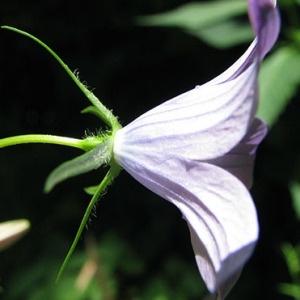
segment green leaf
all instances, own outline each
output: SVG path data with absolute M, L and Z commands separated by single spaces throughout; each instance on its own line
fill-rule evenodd
M 189 34 L 197 37 L 203 40 L 212 46 L 220 48 L 225 48 L 251 40 L 253 37 L 253 33 L 249 24 L 236 23 L 232 18 L 247 13 L 247 1 L 235 0 L 226 1 L 222 0 L 220 1 L 207 2 L 205 3 L 193 2 L 185 4 L 173 10 L 163 13 L 139 17 L 137 19 L 137 24 L 144 26 L 154 26 L 177 27 L 181 28 Z
M 98 187 L 98 184 L 97 186 L 93 186 L 85 187 L 84 190 L 88 195 L 93 195 L 96 191 Z
M 217 48 L 221 48 L 223 49 L 232 47 L 239 44 L 251 41 L 253 38 L 253 32 L 249 24 L 241 24 L 233 20 L 229 20 L 224 22 L 223 22 L 209 27 L 194 31 L 189 33 L 199 38 L 207 43 L 213 47 Z
M 195 30 L 219 23 L 230 18 L 246 13 L 247 9 L 247 2 L 240 0 L 233 0 L 227 1 L 222 0 L 204 3 L 194 2 L 185 4 L 173 10 L 164 13 L 154 14 L 154 15 L 138 17 L 137 20 L 138 24 L 146 26 L 175 26 L 189 30 Z
M 293 48 L 288 46 L 277 49 L 279 50 L 270 55 L 262 65 L 259 76 L 260 90 L 260 101 L 257 115 L 266 121 L 270 127 L 274 124 L 282 113 L 289 102 L 292 98 L 296 91 L 297 87 L 300 82 L 300 53 Z
M 296 285 L 297 284 L 281 283 L 279 287 L 279 291 L 283 294 L 287 295 L 294 298 L 294 300 L 298 300 L 300 299 L 299 294 L 300 296 L 300 286 Z

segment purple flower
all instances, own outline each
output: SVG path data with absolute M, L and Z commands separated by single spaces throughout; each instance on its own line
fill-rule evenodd
M 253 251 L 259 232 L 256 210 L 248 190 L 252 183 L 252 173 L 256 149 L 266 134 L 267 128 L 263 121 L 255 117 L 258 100 L 257 76 L 260 62 L 276 41 L 279 30 L 279 18 L 275 0 L 249 0 L 249 14 L 256 37 L 244 55 L 222 74 L 207 83 L 174 98 L 154 108 L 116 132 L 114 140 L 114 159 L 138 181 L 155 193 L 177 206 L 181 211 L 188 224 L 198 267 L 208 289 L 212 293 L 217 292 L 222 299 L 238 277 L 244 264 Z

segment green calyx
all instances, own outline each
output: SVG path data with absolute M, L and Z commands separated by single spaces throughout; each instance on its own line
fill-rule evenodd
M 45 143 L 68 146 L 78 148 L 86 152 L 85 153 L 69 161 L 65 162 L 52 171 L 48 177 L 45 184 L 44 190 L 47 194 L 59 183 L 67 179 L 99 168 L 104 165 L 110 167 L 107 173 L 98 186 L 86 188 L 87 194 L 92 194 L 92 198 L 85 212 L 73 242 L 63 262 L 57 277 L 57 281 L 62 274 L 78 242 L 82 232 L 95 204 L 101 195 L 112 182 L 119 173 L 122 168 L 114 161 L 113 152 L 113 145 L 115 133 L 122 127 L 116 118 L 99 100 L 79 79 L 53 50 L 37 38 L 25 32 L 15 28 L 7 26 L 3 26 L 0 28 L 10 30 L 18 33 L 30 38 L 39 44 L 51 54 L 63 68 L 91 103 L 92 105 L 83 110 L 82 113 L 92 113 L 101 119 L 107 126 L 107 130 L 97 133 L 96 135 L 88 136 L 83 139 L 78 139 L 51 135 L 35 134 L 16 136 L 0 139 L 0 148 L 21 144 L 34 143 Z
M 103 165 L 108 165 L 111 159 L 112 147 L 112 139 L 108 137 L 108 138 L 91 150 L 69 161 L 65 162 L 56 168 L 48 177 L 45 184 L 44 191 L 47 193 L 51 191 L 57 184 L 69 178 L 97 169 Z

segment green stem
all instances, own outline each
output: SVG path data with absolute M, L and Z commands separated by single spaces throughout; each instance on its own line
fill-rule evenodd
M 22 135 L 4 138 L 0 140 L 0 148 L 21 144 L 33 143 L 37 143 L 52 144 L 68 146 L 78 148 L 87 151 L 95 147 L 100 142 L 96 138 L 92 139 L 86 139 L 84 140 L 66 137 L 57 136 L 53 135 L 35 134 L 30 134 L 26 135 Z
M 107 173 L 102 181 L 99 185 L 88 206 L 85 212 L 75 237 L 69 250 L 63 262 L 56 279 L 56 282 L 58 282 L 71 256 L 74 251 L 82 233 L 85 226 L 88 220 L 93 208 L 95 204 L 98 200 L 101 195 L 109 185 L 113 182 L 114 178 L 118 175 L 120 171 L 120 167 L 117 165 L 113 163 L 111 166 L 111 168 Z
M 81 83 L 77 76 L 76 76 L 56 53 L 48 46 L 40 40 L 32 35 L 28 33 L 13 27 L 7 26 L 1 26 L 2 29 L 7 29 L 16 32 L 25 36 L 33 40 L 39 44 L 54 57 L 76 84 L 93 105 L 99 110 L 98 114 L 105 123 L 111 127 L 114 131 L 121 128 L 121 126 L 116 118 L 109 109 L 106 108 L 92 92 L 88 90 L 88 89 L 85 85 Z

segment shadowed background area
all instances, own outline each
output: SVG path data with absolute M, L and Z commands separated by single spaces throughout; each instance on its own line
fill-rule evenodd
M 102 169 L 64 182 L 47 195 L 43 194 L 43 186 L 48 173 L 62 162 L 80 154 L 79 150 L 49 145 L 24 145 L 0 150 L 0 221 L 27 217 L 31 222 L 31 231 L 14 246 L 0 253 L 0 285 L 2 289 L 1 299 L 105 299 L 158 299 L 200 299 L 206 292 L 197 269 L 189 238 L 188 228 L 177 209 L 136 182 L 123 171 L 108 192 L 100 199 L 75 253 L 60 282 L 55 285 L 55 277 L 72 241 L 90 197 L 84 193 L 83 188 L 100 182 L 106 170 Z M 79 76 L 104 104 L 111 109 L 124 125 L 149 109 L 218 75 L 241 55 L 250 43 L 243 43 L 229 49 L 217 49 L 177 28 L 138 26 L 136 17 L 170 10 L 186 2 L 178 0 L 142 1 L 93 0 L 89 1 L 30 1 L 0 0 L 0 24 L 16 27 L 35 35 L 51 47 Z M 259 149 L 252 192 L 258 211 L 261 227 L 261 235 L 256 251 L 244 270 L 240 280 L 228 299 L 292 299 L 277 292 L 279 283 L 291 281 L 280 246 L 285 242 L 299 243 L 300 230 L 288 184 L 300 179 L 299 110 L 299 97 L 293 96 L 296 100 L 289 104 Z M 46 51 L 29 39 L 6 30 L 0 30 L 0 138 L 19 134 L 40 133 L 82 138 L 86 131 L 94 132 L 104 126 L 96 117 L 79 113 L 89 102 L 58 64 Z M 99 268 L 86 290 L 75 284 L 87 260 L 92 262 Z M 283 13 L 283 27 L 286 17 Z

